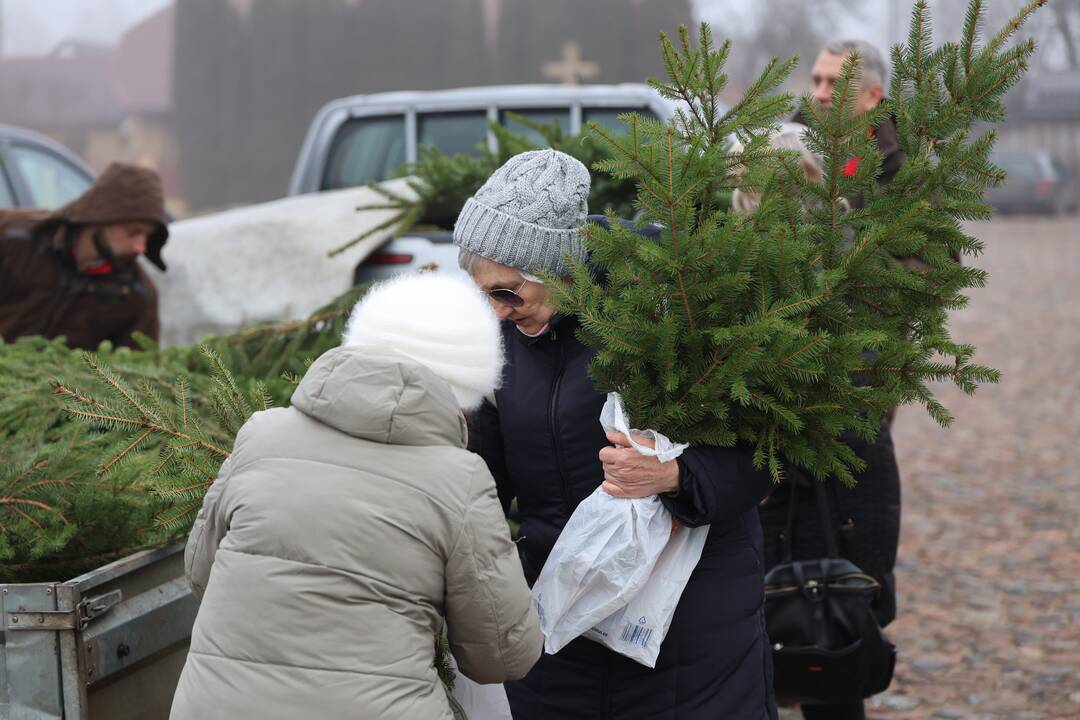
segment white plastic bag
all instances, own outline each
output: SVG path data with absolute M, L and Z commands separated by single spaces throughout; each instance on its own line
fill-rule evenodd
M 458 671 L 455 664 L 456 676 L 454 680 L 453 697 L 458 703 L 468 720 L 512 720 L 512 716 L 504 687 L 501 683 L 487 684 L 480 684 L 471 680 Z
M 513 720 L 504 687 L 501 683 L 485 684 L 476 683 L 461 673 L 451 652 L 447 656 L 454 675 L 453 690 L 451 695 L 452 701 L 457 703 L 458 708 L 468 720 Z M 441 631 L 446 635 L 445 624 Z
M 625 656 L 651 668 L 655 667 L 660 648 L 668 630 L 675 610 L 690 576 L 699 561 L 709 530 L 709 525 L 695 528 L 679 527 L 672 536 L 653 569 L 645 585 L 634 595 L 629 604 L 585 632 L 584 637 L 594 640 Z
M 675 443 L 664 435 L 653 430 L 638 430 L 630 428 L 619 394 L 615 392 L 610 392 L 607 397 L 605 404 L 601 410 L 600 423 L 606 432 L 621 432 L 627 437 L 631 445 L 639 454 L 657 457 L 660 462 L 668 462 L 678 457 L 689 445 L 685 443 Z M 648 437 L 654 441 L 654 448 L 650 448 L 637 442 L 633 436 L 635 434 Z
M 680 528 L 672 535 L 672 517 L 656 496 L 638 499 L 613 498 L 600 487 L 579 505 L 560 535 L 532 591 L 545 639 L 545 651 L 554 654 L 576 637 L 584 635 L 652 668 L 685 584 L 700 557 L 709 528 Z M 658 457 L 662 463 L 679 456 L 688 445 L 677 444 L 655 431 L 631 431 L 618 394 L 610 393 L 599 418 L 605 430 L 623 432 L 639 453 Z M 653 437 L 656 447 L 651 449 L 637 443 L 630 432 Z
M 579 505 L 562 531 L 532 590 L 533 600 L 539 616 L 547 653 L 554 654 L 571 641 L 628 603 L 633 595 L 644 586 L 653 567 L 667 543 L 672 527 L 670 515 L 656 497 L 631 500 L 611 497 L 602 488 L 598 488 Z

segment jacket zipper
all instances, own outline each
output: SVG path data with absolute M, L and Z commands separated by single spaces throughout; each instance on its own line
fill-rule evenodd
M 39 334 L 44 337 L 49 337 L 49 331 L 55 320 L 60 305 L 68 294 L 73 282 L 72 276 L 65 271 L 67 270 L 62 270 L 63 274 L 61 283 L 52 296 Z
M 569 486 L 562 460 L 560 447 L 558 439 L 556 417 L 557 400 L 562 380 L 565 370 L 565 361 L 564 348 L 560 343 L 559 352 L 559 367 L 553 382 L 549 402 L 549 429 L 551 433 L 553 450 L 560 477 L 565 511 L 568 518 L 572 511 L 571 506 Z M 551 342 L 557 342 L 556 330 L 551 329 Z
M 60 275 L 60 281 L 51 298 L 39 334 L 44 337 L 49 337 L 49 331 L 55 320 L 60 307 L 64 300 L 71 292 L 77 281 L 77 269 L 71 270 L 62 259 L 59 266 Z M 39 245 L 39 253 L 49 252 L 47 246 Z

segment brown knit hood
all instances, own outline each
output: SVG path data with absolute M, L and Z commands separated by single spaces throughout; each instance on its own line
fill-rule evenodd
M 158 174 L 150 169 L 123 163 L 111 163 L 86 192 L 66 205 L 54 211 L 43 221 L 42 226 L 55 227 L 63 223 L 76 225 L 120 222 L 137 220 L 155 223 L 157 227 L 148 240 L 146 258 L 163 271 L 166 267 L 161 256 L 161 250 L 168 236 L 163 190 Z

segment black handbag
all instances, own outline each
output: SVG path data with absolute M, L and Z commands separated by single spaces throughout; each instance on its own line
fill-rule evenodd
M 765 576 L 765 612 L 774 665 L 774 687 L 778 703 L 834 705 L 852 703 L 883 691 L 890 685 L 895 665 L 896 648 L 886 637 L 878 624 L 872 606 L 880 588 L 879 583 L 851 562 L 839 556 L 823 482 L 815 482 L 817 507 L 826 539 L 827 557 L 798 561 L 792 561 L 798 500 L 798 485 L 793 478 L 786 531 L 782 541 L 782 561 Z

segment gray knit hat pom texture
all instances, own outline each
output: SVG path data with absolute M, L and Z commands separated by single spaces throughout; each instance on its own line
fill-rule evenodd
M 530 273 L 545 271 L 560 276 L 569 274 L 567 254 L 583 261 L 587 258 L 579 231 L 586 222 L 590 177 L 587 169 L 581 162 L 562 152 L 546 149 L 517 154 L 494 172 L 475 195 L 467 201 L 458 217 L 453 234 L 455 244 L 490 260 Z

